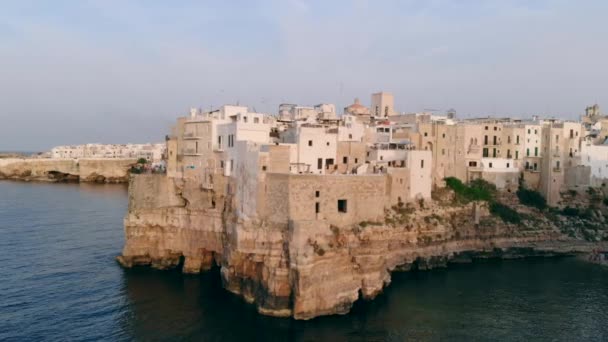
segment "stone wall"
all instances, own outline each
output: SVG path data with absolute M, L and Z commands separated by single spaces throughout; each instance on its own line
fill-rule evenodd
M 268 174 L 266 178 L 266 187 L 267 207 L 272 209 L 267 212 L 268 218 L 273 221 L 285 223 L 289 220 L 295 221 L 326 220 L 331 224 L 340 225 L 357 223 L 363 221 L 374 221 L 380 219 L 389 200 L 389 194 L 387 188 L 387 177 L 383 175 L 327 175 L 323 176 L 310 174 L 297 175 L 273 174 Z M 343 201 L 345 207 L 340 211 L 338 207 L 338 201 Z M 315 212 L 318 204 L 319 213 Z

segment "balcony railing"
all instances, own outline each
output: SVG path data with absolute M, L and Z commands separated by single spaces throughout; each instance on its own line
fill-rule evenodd
M 188 155 L 200 155 L 200 152 L 198 152 L 193 148 L 187 148 L 183 149 L 183 154 Z

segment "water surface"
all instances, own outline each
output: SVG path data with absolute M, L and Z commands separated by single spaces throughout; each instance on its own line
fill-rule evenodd
M 122 222 L 127 203 L 126 187 L 122 185 L 53 184 L 0 181 L 0 340 L 202 340 L 209 341 L 232 340 L 264 340 L 341 341 L 346 340 L 499 341 L 608 341 L 608 268 L 567 258 L 477 262 L 471 265 L 454 266 L 446 270 L 394 274 L 391 286 L 374 301 L 357 303 L 350 314 L 299 321 L 266 317 L 257 314 L 254 307 L 221 289 L 217 269 L 199 276 L 184 276 L 177 272 L 163 272 L 144 269 L 122 270 L 113 258 L 121 252 L 124 240 Z

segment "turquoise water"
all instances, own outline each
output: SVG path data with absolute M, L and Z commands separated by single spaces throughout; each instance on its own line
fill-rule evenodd
M 216 341 L 224 340 L 375 341 L 393 340 L 442 341 L 608 341 L 608 268 L 585 263 L 572 258 L 536 259 L 513 261 L 488 261 L 450 267 L 446 270 L 394 274 L 391 286 L 374 301 L 357 303 L 350 314 L 303 321 L 265 317 L 257 314 L 255 308 L 222 289 L 217 269 L 199 276 L 184 276 L 177 272 L 163 272 L 144 269 L 122 270 L 114 260 L 124 246 L 122 221 L 127 205 L 126 187 L 120 185 L 39 184 L 2 181 L 0 187 L 0 341 L 45 340 L 193 340 Z

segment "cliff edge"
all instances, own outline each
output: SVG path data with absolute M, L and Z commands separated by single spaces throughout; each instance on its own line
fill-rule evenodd
M 522 222 L 508 223 L 490 213 L 487 202 L 454 204 L 449 191 L 437 200 L 395 205 L 381 213 L 382 220 L 362 221 L 355 224 L 334 224 L 325 219 L 280 221 L 270 214 L 263 218 L 237 216 L 239 201 L 230 191 L 224 193 L 217 189 L 231 188 L 234 184 L 223 184 L 218 181 L 211 187 L 192 182 L 156 175 L 138 175 L 130 177 L 129 196 L 129 209 L 124 221 L 126 241 L 122 255 L 116 259 L 124 266 L 149 265 L 158 269 L 181 267 L 184 273 L 197 273 L 208 269 L 215 264 L 220 267 L 224 287 L 257 307 L 259 312 L 267 315 L 308 319 L 323 315 L 347 313 L 356 299 L 374 299 L 391 281 L 391 271 L 445 267 L 450 263 L 469 262 L 473 259 L 493 257 L 512 258 L 531 256 L 566 255 L 587 252 L 604 242 L 587 242 L 567 232 L 578 218 L 547 216 L 529 208 L 522 208 Z M 278 215 L 285 210 L 293 217 L 296 209 L 275 204 L 268 212 Z M 593 219 L 606 228 L 606 217 Z M 274 183 L 270 174 L 265 186 L 271 187 Z M 261 197 L 266 204 L 272 201 Z M 287 193 L 291 186 L 285 186 Z

